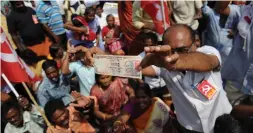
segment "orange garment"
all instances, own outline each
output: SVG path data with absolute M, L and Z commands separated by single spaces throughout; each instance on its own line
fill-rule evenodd
M 149 121 L 149 120 L 151 117 L 152 111 L 153 113 L 154 105 L 155 105 L 153 101 L 153 104 L 139 117 L 133 120 L 134 127 L 135 127 L 138 133 L 139 133 L 145 129 L 147 124 Z
M 43 64 L 45 60 L 43 60 L 39 61 L 36 65 L 37 66 L 29 66 L 30 69 L 34 72 L 37 77 L 42 78 L 42 64 Z
M 96 132 L 95 129 L 84 119 L 80 121 L 82 122 L 77 121 L 73 121 L 74 115 L 74 114 L 79 113 L 81 113 L 77 111 L 73 108 L 75 107 L 70 106 L 67 108 L 69 111 L 69 129 L 66 129 L 56 125 L 53 130 L 53 132 L 51 130 L 47 130 L 47 133 L 94 133 Z
M 35 46 L 29 46 L 28 48 L 32 50 L 34 52 L 39 56 L 46 56 L 46 58 L 49 54 L 50 56 L 49 49 L 50 45 L 52 45 L 52 44 L 51 40 L 47 37 L 45 37 L 45 41 L 39 44 L 33 45 Z

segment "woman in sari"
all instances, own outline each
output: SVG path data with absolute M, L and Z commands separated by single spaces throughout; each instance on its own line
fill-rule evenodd
M 100 122 L 101 122 L 101 130 L 104 132 L 111 132 L 113 123 L 113 119 L 120 114 L 120 111 L 122 107 L 127 101 L 135 96 L 134 93 L 133 89 L 129 86 L 127 82 L 123 81 L 126 79 L 121 79 L 121 78 L 104 75 L 97 75 L 95 76 L 96 80 L 96 85 L 93 86 L 91 90 L 91 96 L 95 96 L 98 100 L 99 108 L 100 111 L 104 113 L 103 118 Z
M 115 24 L 115 19 L 113 15 L 112 14 L 108 14 L 110 15 L 107 15 L 106 20 L 108 25 L 103 28 L 102 31 L 102 37 L 105 42 L 105 46 L 110 53 L 117 55 L 125 55 L 125 53 L 122 49 L 123 47 L 123 43 L 120 39 L 120 34 L 121 32 L 120 27 Z
M 127 123 L 131 123 L 133 125 L 135 132 L 140 133 L 159 133 L 168 132 L 169 129 L 164 129 L 169 127 L 169 113 L 170 109 L 163 101 L 156 97 L 152 98 L 151 93 L 151 91 L 149 85 L 145 83 L 141 84 L 140 83 L 136 89 L 135 88 L 136 99 L 130 102 L 124 106 L 123 111 L 122 113 L 114 123 L 113 128 L 114 126 L 114 132 L 118 133 L 125 132 L 131 130 L 133 133 L 133 129 L 129 127 Z

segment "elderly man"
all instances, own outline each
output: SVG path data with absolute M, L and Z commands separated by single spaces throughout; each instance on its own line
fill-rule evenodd
M 145 76 L 161 76 L 164 80 L 171 94 L 172 98 L 177 114 L 177 118 L 181 126 L 180 131 L 183 132 L 203 132 L 208 133 L 213 132 L 215 121 L 217 117 L 226 113 L 230 113 L 232 108 L 223 89 L 222 84 L 221 75 L 219 70 L 221 62 L 221 58 L 218 51 L 214 48 L 210 46 L 205 46 L 198 48 L 194 44 L 195 42 L 193 30 L 189 27 L 185 25 L 177 24 L 167 29 L 163 36 L 163 42 L 164 46 L 155 46 L 145 47 L 145 51 L 150 54 L 143 59 L 140 65 Z M 151 65 L 154 65 L 158 67 L 149 66 Z

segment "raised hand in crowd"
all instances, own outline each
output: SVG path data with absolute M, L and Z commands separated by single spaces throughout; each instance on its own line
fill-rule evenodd
M 70 105 L 74 107 L 81 107 L 85 108 L 89 106 L 91 104 L 91 100 L 90 99 L 86 97 L 81 95 L 79 92 L 73 91 L 71 93 L 72 97 L 76 100 L 76 103 L 71 103 Z

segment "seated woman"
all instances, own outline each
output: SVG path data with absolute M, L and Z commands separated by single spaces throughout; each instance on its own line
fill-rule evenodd
M 57 64 L 57 66 L 60 70 L 62 62 L 64 54 L 64 50 L 63 49 L 60 45 L 54 44 L 50 46 L 49 49 L 50 54 L 53 60 L 55 60 Z
M 55 100 L 48 101 L 45 106 L 45 113 L 50 122 L 54 125 L 53 127 L 49 127 L 47 130 L 47 133 L 81 133 L 79 132 L 86 133 L 95 133 L 95 130 L 79 112 L 72 106 L 70 106 L 66 107 L 61 99 L 53 99 Z
M 98 100 L 99 107 L 100 111 L 104 113 L 103 117 L 101 120 L 101 130 L 104 132 L 110 132 L 113 123 L 112 121 L 115 117 L 119 115 L 122 107 L 127 101 L 135 96 L 134 93 L 133 89 L 129 86 L 127 82 L 124 82 L 124 80 L 120 78 L 104 75 L 96 75 L 95 77 L 96 81 L 96 85 L 93 86 L 90 93 L 91 96 L 95 96 Z
M 123 42 L 119 40 L 120 36 L 120 31 L 121 33 L 119 26 L 116 25 L 115 22 L 114 16 L 112 14 L 108 14 L 110 15 L 107 15 L 106 20 L 108 25 L 103 28 L 102 31 L 102 37 L 105 42 L 105 46 L 108 50 L 110 53 L 118 55 L 125 55 L 125 52 L 122 50 L 123 46 Z
M 71 29 L 69 30 L 67 31 L 68 43 L 68 47 L 73 46 L 75 47 L 81 45 L 85 47 L 89 48 L 94 46 L 96 42 L 96 33 L 91 30 L 93 29 L 89 28 L 88 24 L 85 20 L 84 17 L 80 16 L 74 16 L 76 15 L 72 16 L 72 24 L 75 28 L 75 29 L 71 28 L 71 26 L 68 28 L 67 26 L 66 28 Z M 75 30 L 76 28 L 79 30 Z
M 130 130 L 130 129 L 127 123 L 130 122 L 134 125 L 133 126 L 137 133 L 144 133 L 148 132 L 153 133 L 160 133 L 167 132 L 169 131 L 168 127 L 169 121 L 169 113 L 170 109 L 163 101 L 156 97 L 152 98 L 151 93 L 151 91 L 149 85 L 145 83 L 141 84 L 139 84 L 135 91 L 136 96 L 135 100 L 131 101 L 127 104 L 124 106 L 123 111 L 122 113 L 114 123 L 113 127 L 115 132 L 118 133 L 124 132 L 126 130 Z

